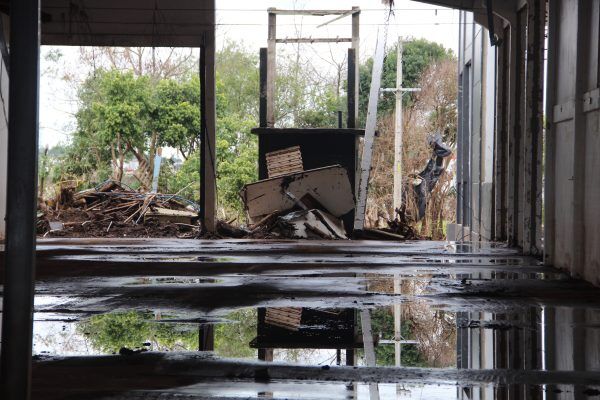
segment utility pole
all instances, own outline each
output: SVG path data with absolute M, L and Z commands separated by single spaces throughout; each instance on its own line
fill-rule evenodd
M 397 211 L 402 208 L 402 162 L 403 140 L 402 96 L 402 89 L 403 75 L 402 64 L 403 46 L 401 38 L 399 37 L 397 47 L 397 74 L 396 83 L 395 126 L 394 155 L 393 186 L 393 215 L 395 219 Z
M 402 67 L 403 49 L 402 37 L 399 37 L 397 47 L 397 67 L 396 88 L 389 88 L 381 89 L 382 92 L 395 92 L 395 129 L 394 152 L 393 181 L 393 201 L 394 217 L 397 211 L 402 207 L 402 162 L 403 140 L 403 113 L 402 106 L 403 94 L 406 92 L 413 92 L 420 91 L 420 88 L 403 88 L 403 71 Z

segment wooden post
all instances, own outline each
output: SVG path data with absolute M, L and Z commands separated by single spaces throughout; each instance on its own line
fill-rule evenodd
M 354 58 L 352 75 L 353 81 L 353 87 L 354 107 L 352 111 L 354 118 L 352 126 L 348 125 L 348 128 L 356 128 L 356 118 L 358 118 L 359 108 L 359 82 L 360 48 L 360 7 L 355 6 L 351 8 L 353 9 L 352 19 L 352 47 Z M 350 74 L 347 78 L 350 79 Z
M 394 217 L 398 211 L 402 206 L 402 162 L 403 140 L 403 129 L 402 108 L 403 92 L 402 88 L 403 78 L 402 62 L 403 46 L 401 39 L 399 37 L 397 48 L 397 73 L 396 82 L 395 129 L 394 152 L 393 186 L 393 201 Z
M 215 82 L 215 33 L 213 28 L 204 34 L 203 43 L 200 54 L 201 107 L 201 146 L 200 187 L 201 206 L 200 217 L 203 231 L 214 232 L 216 228 L 216 151 L 215 147 L 216 141 L 216 106 L 215 93 L 216 89 Z
M 357 81 L 356 76 L 356 50 L 352 48 L 348 48 L 348 67 L 347 90 L 347 128 L 356 128 L 357 108 L 357 100 L 358 98 L 356 94 Z
M 274 112 L 275 92 L 276 66 L 276 14 L 273 9 L 269 9 L 268 18 L 268 39 L 267 62 L 267 70 L 266 75 L 267 79 L 266 86 L 267 95 L 266 102 L 266 122 L 268 127 L 275 127 L 275 116 Z
M 260 51 L 259 77 L 260 83 L 259 113 L 259 127 L 267 127 L 268 91 L 267 83 L 268 79 L 268 74 L 267 70 L 268 62 L 268 48 L 261 48 Z

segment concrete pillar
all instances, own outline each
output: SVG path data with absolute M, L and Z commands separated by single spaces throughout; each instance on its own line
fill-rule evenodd
M 9 81 L 5 61 L 3 58 L 0 62 L 0 193 L 6 193 L 7 187 L 7 161 L 8 155 L 7 151 L 8 145 L 8 128 L 7 124 L 8 116 L 8 85 Z M 5 240 L 5 227 L 6 205 L 6 196 L 0 194 L 0 241 Z
M 39 57 L 40 35 L 40 0 L 11 0 L 10 5 L 11 30 L 10 35 L 10 60 L 11 82 L 16 90 L 12 90 L 9 97 L 10 107 L 9 145 L 7 161 L 8 168 L 7 179 L 9 190 L 1 194 L 7 197 L 7 215 L 4 282 L 2 314 L 2 333 L 0 389 L 0 398 L 7 400 L 26 400 L 30 398 L 34 287 L 35 273 L 35 234 L 37 199 L 37 156 L 39 121 Z

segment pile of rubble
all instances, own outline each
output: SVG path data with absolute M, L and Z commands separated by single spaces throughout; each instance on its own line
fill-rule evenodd
M 346 170 L 338 165 L 326 167 L 289 173 L 245 185 L 240 193 L 247 211 L 252 230 L 261 229 L 270 233 L 277 237 L 300 239 L 348 239 L 345 226 L 342 218 L 354 210 L 354 198 Z
M 302 157 L 299 146 L 295 146 L 266 154 L 268 178 L 263 180 L 245 185 L 240 193 L 251 225 L 246 229 L 220 225 L 220 233 L 235 237 L 287 238 L 294 239 L 347 239 L 351 237 L 384 240 L 397 240 L 412 239 L 417 237 L 413 229 L 403 220 L 389 221 L 389 228 L 382 230 L 366 229 L 360 232 L 353 232 L 353 216 L 355 208 L 355 199 L 350 181 L 346 169 L 339 165 L 333 165 L 307 170 L 303 169 Z
M 198 222 L 199 206 L 179 196 L 156 193 L 140 193 L 119 182 L 109 180 L 91 189 L 75 192 L 73 187 L 62 187 L 56 202 L 40 204 L 38 216 L 38 234 L 46 236 L 87 237 L 197 237 L 201 230 Z

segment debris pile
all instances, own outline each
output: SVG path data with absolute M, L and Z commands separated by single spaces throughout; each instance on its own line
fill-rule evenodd
M 40 206 L 38 233 L 47 236 L 98 237 L 197 237 L 201 230 L 198 222 L 199 208 L 197 204 L 176 195 L 153 193 L 140 193 L 115 180 L 109 180 L 93 188 L 75 193 L 73 188 L 61 188 L 59 197 L 54 204 L 44 204 Z
M 279 157 L 275 157 L 271 154 L 267 155 L 269 172 L 274 174 L 267 179 L 245 185 L 240 193 L 253 231 L 267 232 L 276 237 L 299 239 L 348 239 L 346 228 L 342 219 L 354 210 L 355 202 L 347 172 L 343 167 L 336 165 L 308 170 L 293 171 L 301 166 L 301 159 L 298 152 L 295 148 L 277 152 Z M 274 167 L 273 162 L 277 163 Z

